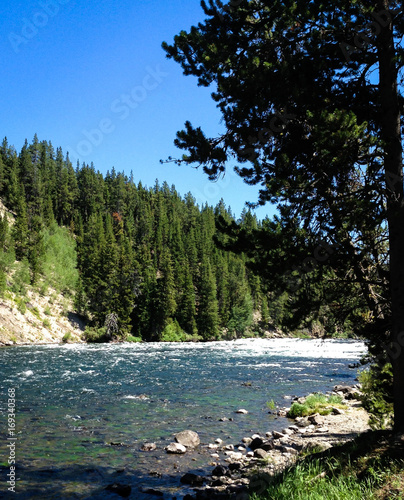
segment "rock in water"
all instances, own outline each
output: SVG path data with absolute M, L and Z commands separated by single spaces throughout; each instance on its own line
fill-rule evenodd
M 177 443 L 170 443 L 166 448 L 167 453 L 176 454 L 182 454 L 186 453 L 187 450 L 185 446 L 181 444 Z
M 181 483 L 193 486 L 201 486 L 204 482 L 205 480 L 203 476 L 198 475 L 191 473 L 186 473 L 180 480 Z
M 124 498 L 126 498 L 130 496 L 131 492 L 131 486 L 127 485 L 124 485 L 116 483 L 106 487 L 105 490 L 112 492 Z
M 157 447 L 155 443 L 144 443 L 141 448 L 142 451 L 151 451 L 156 450 Z
M 200 443 L 200 441 L 199 437 L 197 433 L 191 430 L 185 430 L 175 435 L 175 440 L 176 438 L 177 443 L 186 447 L 187 448 L 193 448 L 197 447 Z

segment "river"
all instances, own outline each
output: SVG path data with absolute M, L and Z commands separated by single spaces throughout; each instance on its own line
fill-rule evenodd
M 289 406 L 291 398 L 316 391 L 329 391 L 337 383 L 353 384 L 358 372 L 348 366 L 358 360 L 365 349 L 362 342 L 334 340 L 284 339 L 255 339 L 209 343 L 75 344 L 36 346 L 19 346 L 0 349 L 0 443 L 0 496 L 4 498 L 101 499 L 118 497 L 105 491 L 105 485 L 117 483 L 132 485 L 131 499 L 143 498 L 138 488 L 154 488 L 164 492 L 166 498 L 181 498 L 185 490 L 179 488 L 179 477 L 189 470 L 207 473 L 210 459 L 206 445 L 218 438 L 234 444 L 253 432 L 284 428 L 287 419 L 268 413 L 267 402 L 272 400 L 279 406 Z M 7 399 L 9 389 L 15 390 L 16 448 L 16 493 L 7 492 L 8 457 Z M 184 429 L 197 430 L 201 439 L 201 449 L 183 456 L 169 456 L 163 450 L 173 439 L 173 434 Z M 144 442 L 155 442 L 158 450 L 144 453 L 139 449 Z M 241 407 L 249 412 L 245 415 L 234 413 Z

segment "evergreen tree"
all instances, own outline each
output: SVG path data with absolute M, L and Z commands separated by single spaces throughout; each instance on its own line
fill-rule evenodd
M 22 193 L 18 200 L 17 207 L 17 214 L 14 226 L 13 227 L 13 235 L 15 250 L 16 259 L 20 261 L 27 257 L 28 257 L 29 247 L 29 235 L 28 222 L 27 209 L 25 199 L 25 195 L 24 188 L 22 188 Z
M 211 340 L 216 339 L 219 335 L 219 309 L 218 305 L 216 284 L 209 260 L 206 256 L 203 256 L 201 264 L 201 272 L 199 292 L 198 317 L 197 320 L 199 334 L 206 340 Z

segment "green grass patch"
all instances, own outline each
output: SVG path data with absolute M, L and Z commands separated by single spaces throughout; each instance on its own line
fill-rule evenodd
M 341 404 L 342 398 L 336 395 L 327 396 L 321 393 L 315 393 L 311 394 L 306 398 L 304 403 L 294 402 L 291 407 L 287 415 L 290 418 L 302 417 L 318 413 L 321 415 L 329 415 L 332 411 L 332 407 L 347 408 Z
M 42 323 L 44 328 L 46 328 L 50 330 L 51 329 L 51 325 L 50 321 L 46 318 L 45 318 Z
M 304 500 L 371 500 L 375 499 L 384 500 L 395 498 L 404 498 L 404 464 L 402 444 L 397 445 L 390 434 L 385 432 L 368 432 L 360 436 L 354 441 L 319 454 L 302 459 L 294 466 L 287 469 L 282 473 L 273 477 L 261 474 L 251 480 L 252 489 L 260 489 L 259 493 L 251 493 L 250 500 L 291 500 L 295 499 Z
M 130 342 L 137 343 L 142 342 L 142 338 L 140 337 L 136 337 L 131 335 L 127 335 L 125 339 L 126 342 Z

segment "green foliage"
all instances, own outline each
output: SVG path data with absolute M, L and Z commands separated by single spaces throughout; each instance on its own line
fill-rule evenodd
M 269 409 L 269 410 L 274 411 L 276 409 L 276 405 L 273 399 L 272 399 L 266 403 L 266 404 Z
M 127 335 L 124 340 L 127 342 L 135 343 L 139 343 L 142 342 L 142 338 L 140 337 L 135 337 L 131 335 Z
M 67 334 L 66 332 L 62 338 L 62 342 L 64 343 L 68 343 L 71 339 L 71 332 L 67 332 Z
M 248 327 L 252 325 L 253 319 L 253 304 L 251 296 L 248 294 L 246 294 L 243 299 L 241 304 L 233 306 L 228 324 L 227 326 L 230 333 L 234 332 L 238 338 L 245 334 Z
M 51 226 L 45 229 L 43 238 L 44 252 L 42 263 L 43 274 L 46 282 L 59 292 L 66 294 L 70 293 L 76 289 L 78 280 L 76 242 L 69 232 L 67 228 L 59 227 L 54 222 Z
M 11 291 L 17 294 L 21 295 L 25 295 L 27 287 L 30 283 L 30 279 L 31 279 L 28 261 L 25 259 L 22 261 L 16 263 L 14 271 L 11 278 Z
M 22 314 L 25 315 L 27 309 L 25 299 L 21 298 L 16 298 L 16 302 L 18 311 Z
M 48 141 L 41 141 L 35 136 L 31 144 L 26 141 L 19 154 L 5 140 L 0 151 L 0 196 L 8 207 L 17 213 L 12 229 L 0 218 L 0 291 L 6 287 L 6 278 L 11 282 L 11 290 L 21 296 L 31 284 L 44 297 L 53 289 L 67 297 L 73 298 L 76 309 L 87 317 L 92 327 L 87 333 L 90 340 L 122 339 L 129 334 L 147 340 L 218 339 L 224 331 L 230 330 L 232 336 L 255 335 L 251 326 L 252 311 L 261 307 L 260 297 L 264 295 L 259 278 L 246 268 L 244 257 L 219 249 L 213 238 L 226 242 L 216 228 L 219 217 L 231 223 L 235 218 L 222 200 L 215 208 L 205 205 L 200 209 L 190 192 L 182 199 L 173 186 L 157 183 L 151 188 L 145 187 L 113 169 L 103 177 L 93 166 L 84 164 L 75 170 L 60 148 L 55 149 Z M 241 217 L 246 227 L 257 228 L 260 224 L 250 212 L 244 211 Z M 107 319 L 116 314 L 117 329 L 111 329 Z M 70 310 L 64 306 L 64 315 Z
M 83 335 L 85 341 L 91 343 L 100 343 L 108 341 L 109 339 L 107 335 L 107 329 L 104 327 L 99 328 L 95 327 L 86 326 Z
M 364 407 L 370 414 L 369 425 L 374 429 L 385 429 L 392 425 L 393 421 L 392 375 L 392 368 L 390 363 L 384 364 L 375 364 L 360 372 L 359 376 L 359 380 L 362 386 L 361 390 L 363 394 L 362 403 Z
M 373 482 L 369 479 L 362 482 L 358 482 L 357 478 L 353 475 L 322 476 L 323 472 L 327 472 L 335 464 L 329 463 L 324 464 L 323 460 L 315 460 L 305 463 L 299 464 L 286 472 L 279 477 L 274 479 L 274 484 L 269 487 L 264 494 L 260 495 L 254 494 L 250 497 L 253 500 L 288 500 L 292 499 L 307 500 L 359 500 L 376 498 L 373 494 Z
M 342 407 L 341 403 L 342 399 L 336 395 L 327 396 L 323 394 L 319 393 L 314 393 L 306 397 L 304 403 L 294 402 L 291 407 L 287 415 L 289 418 L 293 418 L 306 416 L 318 413 L 321 415 L 327 415 L 331 413 L 332 409 L 330 406 L 338 406 Z
M 46 318 L 45 318 L 42 323 L 43 327 L 49 329 L 49 330 L 51 329 L 51 325 L 50 321 Z
M 187 336 L 183 330 L 180 327 L 177 321 L 170 320 L 166 325 L 161 334 L 160 341 L 165 342 L 181 342 L 187 340 Z

